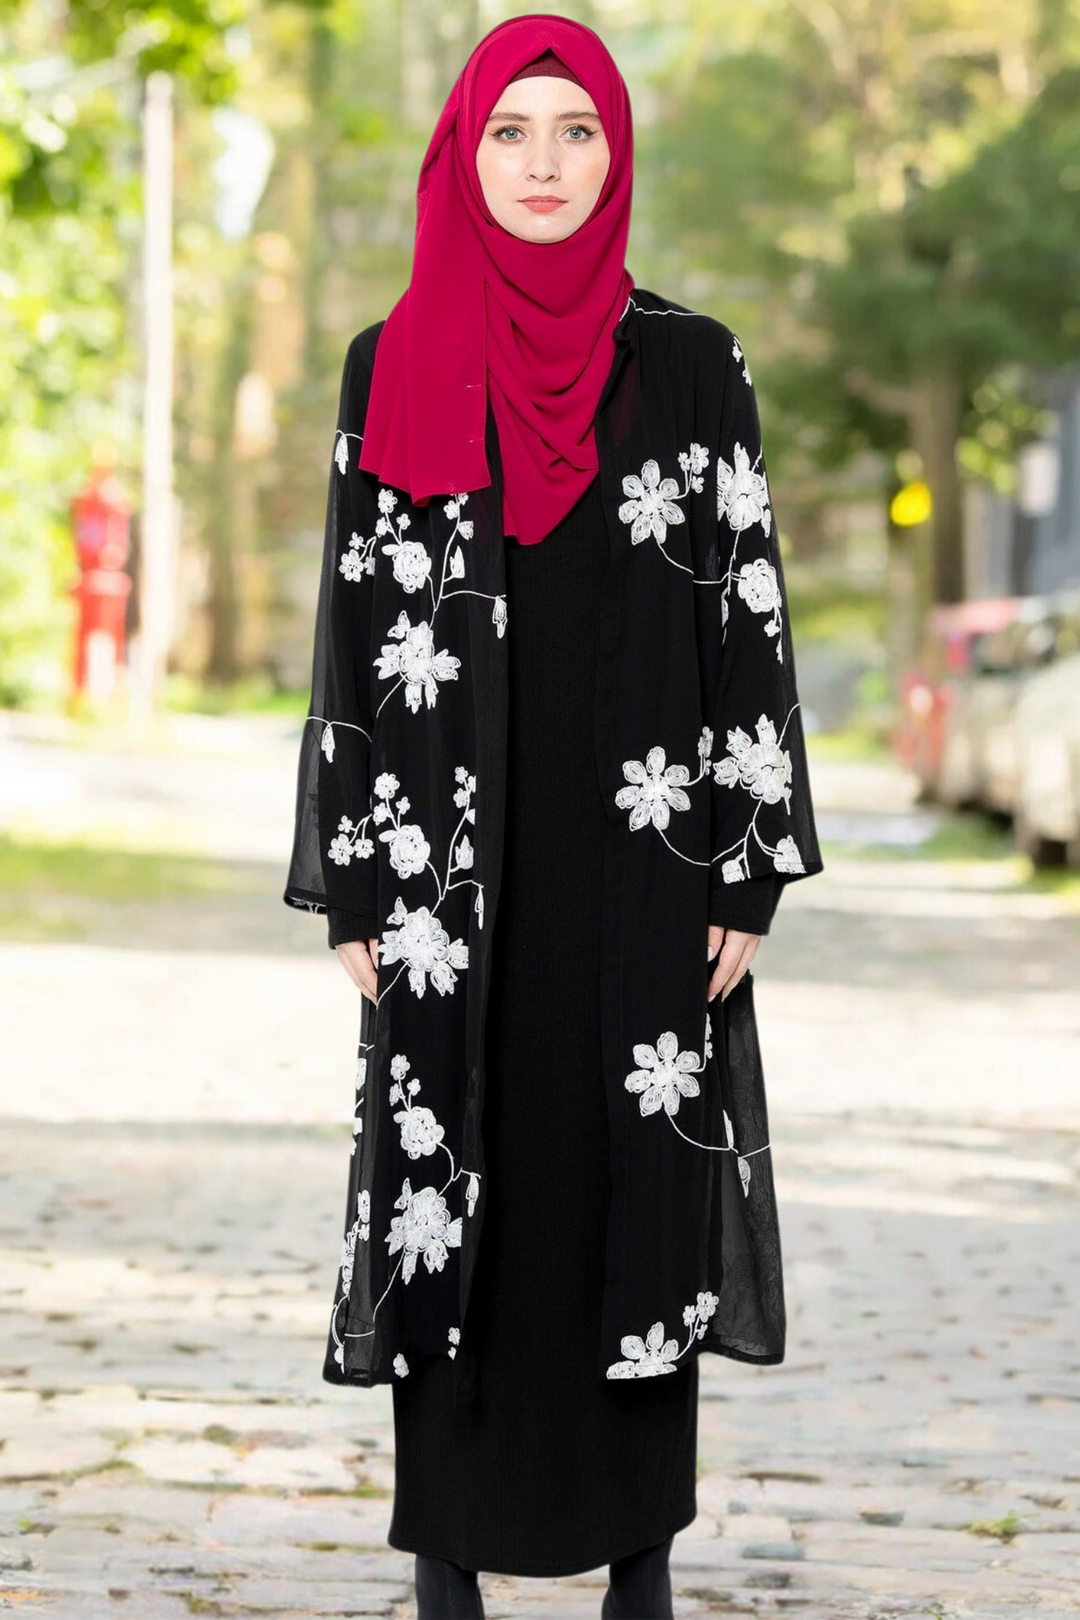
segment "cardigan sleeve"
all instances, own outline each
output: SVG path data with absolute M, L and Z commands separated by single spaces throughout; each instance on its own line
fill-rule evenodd
M 723 327 L 726 336 L 718 442 L 715 446 L 716 541 L 702 589 L 710 645 L 705 744 L 711 774 L 712 846 L 710 865 L 710 918 L 770 918 L 785 884 L 823 870 L 814 817 L 785 583 L 763 452 L 757 402 L 746 359 L 735 333 Z M 749 885 L 767 877 L 775 886 L 775 899 L 764 901 L 765 889 L 751 890 Z M 742 908 L 743 893 L 751 909 Z
M 336 909 L 373 917 L 377 914 L 376 865 L 372 832 L 370 771 L 373 706 L 370 688 L 370 655 L 375 536 L 381 532 L 371 480 L 357 465 L 371 374 L 361 333 L 351 341 L 344 361 L 330 466 L 320 580 L 315 617 L 311 699 L 300 742 L 293 846 L 283 898 L 288 905 L 320 913 Z
M 360 913 L 331 907 L 327 909 L 328 931 L 328 945 L 331 950 L 344 943 L 357 940 L 366 941 L 379 935 L 378 917 L 375 913 Z
M 777 875 L 766 873 L 734 885 L 723 885 L 723 891 L 714 897 L 710 906 L 709 921 L 712 925 L 760 935 L 768 934 L 783 885 Z

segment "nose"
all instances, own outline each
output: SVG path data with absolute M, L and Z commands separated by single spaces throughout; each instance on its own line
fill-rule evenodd
M 527 172 L 527 179 L 542 182 L 558 181 L 559 169 L 556 147 L 546 137 L 538 137 L 533 147 Z

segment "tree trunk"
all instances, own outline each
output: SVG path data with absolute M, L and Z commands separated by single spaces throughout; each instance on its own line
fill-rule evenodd
M 930 524 L 930 553 L 924 586 L 924 605 L 963 601 L 965 591 L 963 548 L 962 486 L 955 452 L 962 428 L 963 384 L 958 364 L 946 357 L 928 366 L 915 381 L 915 401 L 912 422 L 913 443 L 921 458 L 925 477 L 932 493 L 933 508 Z

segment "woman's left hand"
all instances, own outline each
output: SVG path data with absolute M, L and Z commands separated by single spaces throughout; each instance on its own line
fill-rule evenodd
M 707 999 L 710 1003 L 719 990 L 723 1001 L 745 974 L 753 959 L 762 936 L 714 925 L 708 925 L 708 958 L 710 962 L 720 952 L 708 986 Z

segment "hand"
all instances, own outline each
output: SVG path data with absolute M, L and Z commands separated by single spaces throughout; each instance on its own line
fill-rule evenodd
M 722 991 L 721 1000 L 725 1000 L 744 975 L 753 959 L 762 936 L 724 928 L 718 925 L 708 925 L 708 958 L 710 962 L 719 950 L 719 956 L 708 985 L 707 1000 L 711 1002 L 718 991 Z
M 349 975 L 358 986 L 373 1002 L 377 1001 L 377 969 L 379 940 L 377 935 L 367 940 L 347 941 L 335 947 L 337 953 Z

